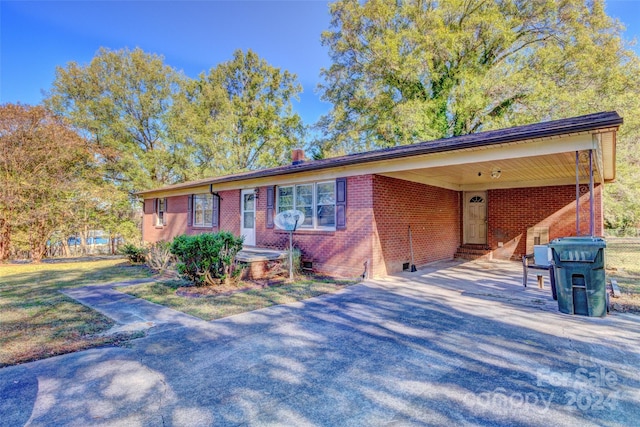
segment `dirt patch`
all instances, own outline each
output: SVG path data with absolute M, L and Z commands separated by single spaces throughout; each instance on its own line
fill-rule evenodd
M 189 298 L 199 298 L 213 296 L 226 296 L 247 291 L 272 287 L 288 284 L 292 282 L 288 278 L 280 277 L 273 277 L 275 278 L 256 280 L 247 280 L 241 281 L 235 284 L 218 284 L 214 286 L 204 286 L 186 285 L 180 286 L 175 290 L 176 295 Z M 330 282 L 348 285 L 355 283 L 353 280 L 337 279 L 329 276 L 321 275 L 303 275 L 296 277 L 295 281 L 301 281 Z
M 212 286 L 181 286 L 176 291 L 176 295 L 177 295 L 189 298 L 199 298 L 211 296 L 225 296 L 256 289 L 261 289 L 273 286 L 281 285 L 286 283 L 286 279 L 273 279 L 269 280 L 244 281 L 237 284 L 223 284 Z

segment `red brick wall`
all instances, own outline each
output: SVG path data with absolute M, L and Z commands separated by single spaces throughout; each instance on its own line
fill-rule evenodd
M 364 273 L 366 262 L 369 276 L 379 276 L 401 271 L 403 263 L 411 263 L 408 230 L 411 224 L 414 253 L 414 264 L 419 265 L 438 260 L 452 258 L 461 240 L 461 201 L 459 192 L 376 175 L 365 175 L 347 178 L 347 226 L 345 230 L 327 231 L 296 231 L 293 243 L 302 250 L 304 260 L 311 261 L 316 271 L 338 276 L 355 277 Z M 487 195 L 488 223 L 488 243 L 497 258 L 520 259 L 526 250 L 526 229 L 535 226 L 548 226 L 551 238 L 575 235 L 575 186 L 551 187 L 489 190 Z M 157 228 L 154 223 L 153 199 L 146 200 L 143 222 L 143 237 L 145 241 L 170 240 L 177 235 L 185 233 L 191 234 L 219 230 L 212 228 L 193 228 L 187 225 L 187 196 L 168 197 L 167 226 Z M 283 249 L 288 248 L 288 233 L 275 229 L 266 229 L 266 209 L 267 187 L 262 187 L 259 192 L 256 214 L 256 246 Z M 240 190 L 220 191 L 220 229 L 230 231 L 236 235 L 240 234 Z M 603 235 L 601 186 L 595 186 L 596 234 Z M 582 234 L 588 234 L 589 193 L 581 196 Z M 498 242 L 503 242 L 504 248 L 498 248 Z
M 437 260 L 451 258 L 459 243 L 459 197 L 457 192 L 380 176 L 365 175 L 347 178 L 347 226 L 345 230 L 325 231 L 299 230 L 294 235 L 294 245 L 302 251 L 303 260 L 312 262 L 315 271 L 338 276 L 355 277 L 365 273 L 365 262 L 368 277 L 384 275 L 401 271 L 403 263 L 410 262 L 408 232 L 408 224 L 412 226 L 414 249 L 414 262 L 418 265 Z M 193 228 L 187 225 L 187 196 L 168 197 L 167 225 L 163 227 L 154 227 L 153 200 L 148 200 L 144 218 L 144 241 L 169 240 L 182 233 L 193 234 L 218 230 L 210 228 Z M 266 228 L 266 217 L 267 187 L 260 187 L 256 207 L 256 246 L 283 249 L 288 248 L 288 233 L 280 230 Z M 240 235 L 240 190 L 221 192 L 220 212 L 220 228 Z
M 294 245 L 302 251 L 303 260 L 312 262 L 315 271 L 332 275 L 348 277 L 355 277 L 363 274 L 365 267 L 363 263 L 367 262 L 369 271 L 373 262 L 373 235 L 374 225 L 372 211 L 372 175 L 366 175 L 347 178 L 347 225 L 345 230 L 327 231 L 298 230 L 294 234 Z M 261 187 L 259 194 L 256 217 L 256 246 L 283 249 L 288 247 L 289 233 L 276 229 L 266 229 L 266 215 L 267 187 Z
M 402 271 L 402 263 L 411 263 L 409 233 L 409 226 L 411 226 L 414 257 L 414 264 L 420 265 L 439 260 L 452 258 L 459 244 L 460 226 L 459 192 L 422 184 L 380 176 L 374 176 L 374 212 L 383 260 L 383 264 L 377 266 L 375 273 L 381 275 Z
M 240 236 L 240 198 L 241 190 L 229 190 L 218 192 L 222 199 L 219 206 L 220 210 L 220 229 L 226 231 L 230 232 L 237 236 Z
M 187 229 L 187 212 L 188 196 L 167 197 L 167 206 L 165 214 L 166 226 L 156 226 L 156 216 L 154 212 L 154 204 L 156 199 L 148 199 L 144 201 L 143 232 L 143 241 L 147 242 L 166 241 L 171 241 L 176 235 L 184 234 Z
M 236 235 L 240 234 L 240 191 L 237 190 L 219 192 L 222 199 L 220 202 L 220 227 L 192 227 L 188 222 L 188 195 L 167 197 L 167 209 L 165 213 L 166 221 L 166 226 L 156 226 L 154 208 L 155 199 L 148 199 L 144 201 L 143 229 L 143 242 L 169 241 L 180 234 L 187 234 L 191 235 L 195 234 L 211 232 L 216 232 L 220 230 L 230 231 Z
M 510 258 L 520 260 L 526 251 L 527 229 L 534 226 L 543 227 L 549 227 L 549 240 L 559 237 L 576 236 L 576 218 L 575 185 L 564 186 L 490 190 L 487 195 L 488 201 L 488 243 L 496 258 Z M 581 222 L 580 235 L 589 235 L 589 194 L 587 185 L 581 187 L 583 194 L 580 199 Z M 603 235 L 602 199 L 601 186 L 597 185 L 594 190 L 595 226 L 595 235 Z M 498 248 L 498 242 L 503 242 L 504 248 Z

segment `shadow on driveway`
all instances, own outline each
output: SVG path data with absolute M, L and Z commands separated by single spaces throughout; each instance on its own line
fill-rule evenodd
M 620 313 L 601 319 L 560 314 L 548 291 L 521 287 L 517 263 L 441 263 L 418 271 L 352 286 L 339 293 L 208 322 L 164 328 L 130 344 L 129 348 L 95 349 L 0 370 L 0 420 L 8 425 L 75 425 L 116 424 L 149 425 L 390 425 L 637 425 L 640 421 L 639 343 L 640 317 Z

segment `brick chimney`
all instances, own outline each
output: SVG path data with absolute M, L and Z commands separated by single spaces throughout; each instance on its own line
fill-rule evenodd
M 305 160 L 304 150 L 300 149 L 293 149 L 291 155 L 292 161 L 292 165 L 302 164 Z

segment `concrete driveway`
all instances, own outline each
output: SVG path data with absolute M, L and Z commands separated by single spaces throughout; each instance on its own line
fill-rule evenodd
M 615 314 L 603 319 L 560 314 L 548 291 L 520 287 L 520 265 L 506 262 L 464 263 L 450 262 L 381 280 L 366 282 L 329 295 L 286 306 L 279 306 L 209 322 L 179 316 L 157 319 L 145 338 L 132 341 L 128 347 L 95 349 L 57 357 L 0 370 L 0 426 L 78 425 L 185 426 L 212 425 L 570 425 L 640 425 L 640 316 Z M 121 309 L 134 301 L 125 298 L 117 301 Z

